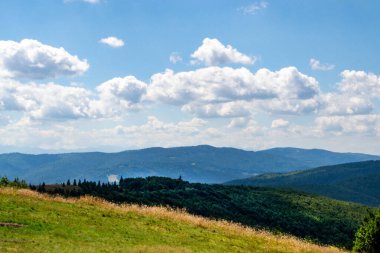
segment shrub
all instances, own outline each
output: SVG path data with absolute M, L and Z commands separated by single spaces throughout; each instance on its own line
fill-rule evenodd
M 354 251 L 366 253 L 376 253 L 380 252 L 380 208 L 375 211 L 370 212 L 363 225 L 359 229 L 356 234 L 356 238 L 354 242 Z

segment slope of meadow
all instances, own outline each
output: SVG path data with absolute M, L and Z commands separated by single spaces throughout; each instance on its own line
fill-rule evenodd
M 135 205 L 115 205 L 105 201 L 91 197 L 83 197 L 79 199 L 67 199 L 50 197 L 28 190 L 18 190 L 10 188 L 0 188 L 0 252 L 343 252 L 335 248 L 318 246 L 300 240 L 293 237 L 274 235 L 267 232 L 249 229 L 236 224 L 220 221 L 215 221 L 191 215 L 179 210 L 171 210 L 160 207 L 143 207 Z
M 347 248 L 352 248 L 355 233 L 366 215 L 368 207 L 360 205 L 331 199 L 291 190 L 287 190 L 258 187 L 216 185 L 192 183 L 179 179 L 173 179 L 161 177 L 149 177 L 145 178 L 131 178 L 121 179 L 119 184 L 102 184 L 94 182 L 78 182 L 73 185 L 49 185 L 37 188 L 41 191 L 54 195 L 58 194 L 70 197 L 89 195 L 99 197 L 115 203 L 129 203 L 152 206 L 169 206 L 173 208 L 185 208 L 189 213 L 215 219 L 221 219 L 243 224 L 247 226 L 279 232 L 310 240 L 317 243 Z

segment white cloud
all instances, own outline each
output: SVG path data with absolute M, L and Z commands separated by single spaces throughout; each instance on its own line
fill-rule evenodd
M 349 126 L 345 127 L 345 131 L 329 129 L 321 129 L 322 125 L 316 122 L 310 126 L 301 126 L 293 125 L 286 128 L 269 128 L 261 126 L 260 122 L 249 119 L 240 126 L 234 127 L 222 126 L 196 118 L 174 122 L 166 122 L 154 116 L 150 116 L 145 123 L 130 125 L 127 120 L 117 121 L 110 119 L 105 121 L 97 119 L 87 119 L 85 124 L 92 128 L 83 127 L 83 121 L 71 121 L 64 124 L 53 122 L 35 122 L 24 119 L 20 122 L 8 124 L 0 128 L 1 149 L 10 151 L 28 147 L 41 152 L 65 152 L 75 150 L 95 150 L 112 151 L 148 147 L 153 145 L 166 147 L 206 144 L 217 146 L 230 146 L 256 150 L 278 146 L 294 146 L 310 148 L 321 147 L 334 150 L 365 152 L 374 152 L 380 148 L 377 136 L 380 132 L 380 115 L 374 115 L 368 118 L 361 115 L 362 120 L 357 119 L 360 128 L 354 129 L 357 123 L 351 122 Z M 338 116 L 343 121 L 347 121 L 347 117 Z M 332 123 L 325 123 L 326 128 Z M 340 143 L 345 143 L 344 148 Z M 321 132 L 312 132 L 317 130 Z M 7 149 L 3 147 L 12 147 Z
M 211 118 L 222 117 L 229 118 L 247 116 L 251 115 L 249 104 L 243 101 L 231 102 L 212 104 L 201 104 L 191 103 L 187 104 L 182 107 L 182 111 L 190 113 L 202 118 Z
M 344 70 L 341 74 L 342 80 L 339 84 L 339 89 L 342 93 L 353 94 L 357 96 L 361 96 L 370 97 L 380 98 L 380 76 L 378 76 L 373 73 L 369 73 L 362 71 L 348 70 Z
M 102 126 L 102 121 L 95 119 L 90 119 L 88 123 L 95 127 L 91 129 L 82 128 L 80 123 L 70 122 L 67 124 L 57 124 L 53 122 L 44 122 L 44 124 L 40 124 L 33 122 L 19 122 L 12 124 L 8 124 L 0 129 L 0 133 L 1 145 L 16 147 L 32 147 L 51 152 L 70 150 L 90 149 L 93 150 L 109 148 L 119 150 L 129 147 L 139 148 L 152 146 L 152 144 L 165 147 L 171 146 L 194 145 L 198 145 L 200 140 L 204 140 L 207 144 L 208 139 L 218 134 L 218 130 L 207 127 L 206 121 L 197 118 L 176 122 L 165 122 L 154 116 L 150 116 L 145 123 L 136 125 L 118 125 L 113 121 L 106 122 L 112 126 L 106 127 Z
M 271 112 L 273 114 L 282 114 L 297 115 L 304 114 L 317 113 L 320 106 L 319 96 L 315 96 L 315 97 L 308 99 L 273 99 L 267 102 L 263 100 L 260 104 L 263 111 Z
M 138 109 L 141 107 L 140 103 L 144 94 L 146 93 L 146 84 L 138 80 L 132 76 L 128 76 L 123 78 L 115 78 L 98 85 L 95 92 L 82 87 L 68 86 L 64 86 L 52 83 L 42 84 L 37 84 L 33 83 L 23 84 L 16 81 L 8 80 L 4 79 L 0 80 L 0 111 L 9 112 L 14 111 L 23 112 L 25 117 L 35 120 L 70 120 L 84 118 L 108 118 L 125 114 L 125 112 Z
M 264 1 L 259 1 L 261 2 L 256 2 L 249 5 L 238 8 L 238 10 L 244 13 L 245 14 L 251 14 L 249 15 L 255 14 L 261 10 L 266 9 L 268 6 L 269 5 L 268 2 Z
M 256 136 L 261 136 L 265 134 L 268 134 L 268 130 L 264 127 L 260 126 L 261 125 L 257 122 L 253 120 L 249 120 L 249 121 L 247 125 L 243 130 L 242 132 L 247 135 L 248 138 L 253 136 L 258 137 Z
M 319 91 L 318 82 L 313 78 L 300 73 L 296 68 L 292 67 L 284 68 L 278 71 L 274 72 L 267 69 L 260 69 L 255 74 L 244 68 L 240 68 L 236 69 L 228 67 L 208 67 L 192 71 L 175 73 L 171 70 L 167 70 L 163 73 L 154 74 L 151 78 L 151 82 L 149 86 L 147 98 L 153 101 L 160 101 L 165 103 L 183 106 L 183 110 L 202 117 L 238 117 L 249 114 L 250 111 L 260 108 L 265 111 L 288 113 L 301 113 L 315 111 L 319 105 L 317 98 Z
M 213 103 L 220 102 L 227 102 L 239 100 L 243 100 L 279 98 L 304 99 L 312 98 L 319 93 L 319 89 L 318 82 L 313 78 L 300 73 L 296 68 L 292 67 L 284 68 L 278 71 L 274 72 L 267 69 L 260 69 L 255 74 L 244 68 L 240 68 L 236 69 L 228 67 L 208 67 L 192 71 L 175 73 L 171 70 L 156 74 L 152 76 L 149 91 L 152 98 L 175 104 L 184 104 L 194 100 Z
M 352 115 L 367 115 L 373 113 L 376 102 L 375 100 L 380 98 L 380 77 L 372 73 L 367 73 L 363 71 L 346 70 L 341 73 L 342 80 L 338 84 L 338 88 L 336 92 L 333 92 L 320 94 L 320 100 L 321 104 L 320 111 L 320 115 L 333 115 L 337 116 Z
M 327 71 L 333 70 L 335 67 L 335 65 L 327 63 L 322 64 L 319 60 L 312 58 L 311 58 L 309 62 L 310 67 L 314 70 Z
M 105 44 L 109 46 L 114 48 L 123 47 L 124 45 L 124 41 L 116 37 L 111 36 L 109 37 L 103 38 L 99 40 L 100 43 Z
M 315 118 L 316 127 L 317 131 L 323 133 L 327 133 L 331 132 L 337 135 L 350 134 L 358 134 L 380 136 L 380 115 L 371 114 L 369 115 L 363 115 L 341 116 L 323 116 Z
M 16 78 L 39 79 L 52 78 L 64 76 L 73 76 L 82 74 L 88 70 L 89 66 L 86 60 L 81 60 L 76 56 L 71 55 L 63 48 L 57 48 L 47 45 L 45 45 L 36 40 L 25 39 L 19 42 L 11 41 L 0 41 L 0 77 Z
M 129 109 L 133 110 L 139 108 L 142 97 L 146 94 L 147 84 L 139 80 L 133 76 L 127 76 L 123 78 L 118 77 L 107 81 L 96 87 L 99 96 L 99 100 L 93 103 L 97 105 L 98 114 L 105 115 L 111 116 L 122 113 L 123 110 Z
M 176 64 L 182 61 L 183 60 L 179 53 L 175 52 L 174 52 L 169 56 L 169 60 L 172 64 Z
M 196 51 L 192 53 L 191 57 L 193 58 L 192 63 L 196 64 L 197 63 L 203 63 L 209 66 L 212 66 L 232 63 L 243 64 L 252 64 L 256 61 L 254 57 L 250 57 L 246 55 L 241 53 L 230 45 L 224 46 L 219 40 L 215 39 L 205 38 L 202 43 L 202 44 Z
M 289 126 L 289 122 L 286 120 L 280 118 L 278 119 L 273 120 L 271 124 L 271 128 L 285 128 Z
M 45 84 L 22 84 L 14 81 L 6 80 L 1 80 L 0 93 L 0 110 L 7 111 L 19 111 L 24 112 L 26 116 L 35 119 L 72 119 L 90 117 L 90 92 L 84 88 L 74 87 L 67 87 L 51 83 Z
M 321 111 L 323 114 L 334 115 L 348 115 L 365 114 L 369 114 L 373 110 L 373 106 L 370 100 L 366 98 L 358 96 L 345 94 L 329 93 L 321 95 L 323 106 L 323 110 Z
M 208 67 L 199 69 L 192 71 L 175 73 L 171 70 L 166 70 L 165 72 L 156 74 L 152 76 L 148 94 L 150 98 L 155 101 L 160 101 L 171 104 L 177 104 L 181 105 L 196 101 L 215 103 L 220 102 L 229 102 L 238 99 L 249 99 L 255 97 L 269 97 L 274 95 L 271 90 L 258 86 L 254 84 L 254 76 L 248 69 L 244 68 L 235 69 L 227 67 L 222 68 L 218 67 Z
M 246 126 L 247 126 L 248 123 L 250 119 L 247 117 L 239 117 L 237 118 L 233 118 L 230 122 L 228 126 L 228 128 L 242 128 Z

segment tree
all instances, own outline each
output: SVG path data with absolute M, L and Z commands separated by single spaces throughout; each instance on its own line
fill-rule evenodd
M 0 181 L 0 185 L 3 186 L 8 186 L 9 185 L 9 181 L 7 177 L 2 177 Z
M 356 238 L 354 242 L 354 251 L 366 253 L 376 253 L 380 252 L 380 208 L 375 211 L 369 212 L 369 216 L 366 218 L 364 223 L 359 229 L 356 234 Z

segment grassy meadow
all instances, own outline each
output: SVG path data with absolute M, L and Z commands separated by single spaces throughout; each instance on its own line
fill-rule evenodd
M 0 188 L 0 252 L 344 252 L 336 248 L 319 246 L 288 236 L 274 235 L 268 232 L 251 229 L 233 223 L 212 220 L 188 214 L 183 210 L 174 210 L 163 207 L 147 207 L 135 205 L 117 205 L 92 197 L 82 197 L 78 199 L 66 199 L 59 197 L 51 197 L 24 189 Z

